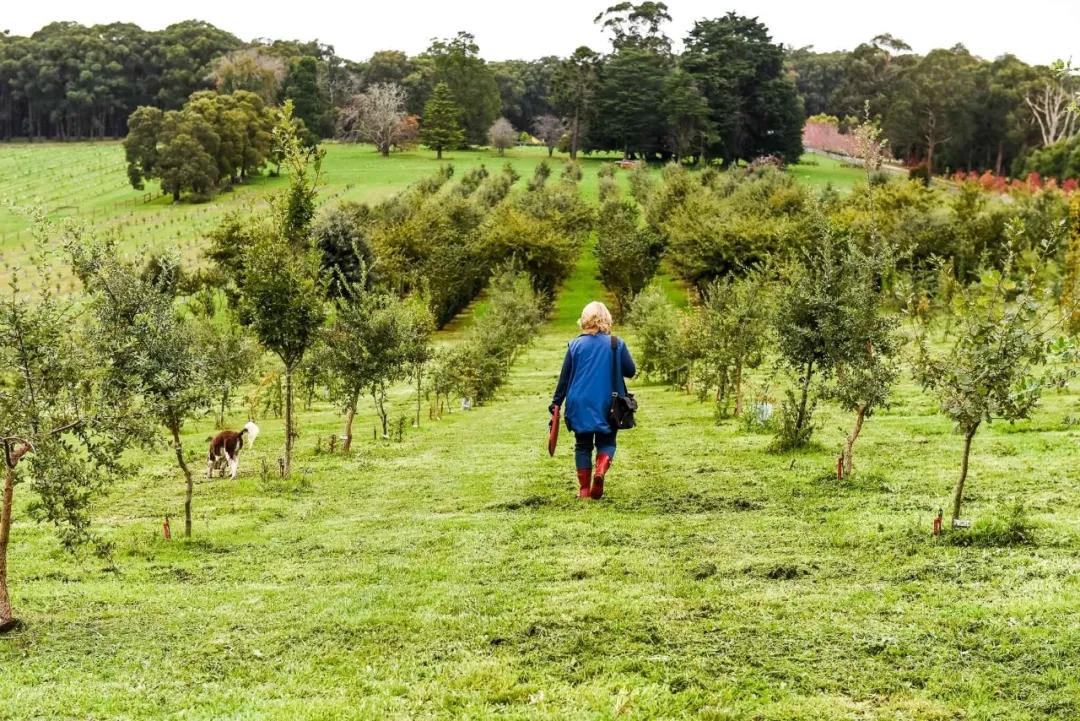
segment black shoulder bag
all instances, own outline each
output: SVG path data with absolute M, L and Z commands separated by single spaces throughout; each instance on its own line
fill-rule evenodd
M 621 371 L 621 359 L 618 347 L 618 336 L 611 335 L 612 361 L 612 398 L 608 416 L 609 424 L 612 430 L 622 430 L 634 428 L 636 424 L 634 414 L 638 407 L 637 402 L 633 394 L 626 390 Z M 621 388 L 624 393 L 619 393 Z

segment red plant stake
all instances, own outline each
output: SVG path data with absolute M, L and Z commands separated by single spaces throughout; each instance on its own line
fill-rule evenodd
M 165 540 L 171 540 L 171 532 L 169 520 L 168 516 L 166 516 L 163 525 L 163 533 Z
M 943 512 L 940 508 L 937 515 L 933 521 L 933 535 L 938 536 L 941 534 L 943 518 Z

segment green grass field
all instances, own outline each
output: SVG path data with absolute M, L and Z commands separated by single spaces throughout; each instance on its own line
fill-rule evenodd
M 814 447 L 793 455 L 770 455 L 767 436 L 744 431 L 736 421 L 715 422 L 711 404 L 642 380 L 631 384 L 641 401 L 640 428 L 624 433 L 602 502 L 577 502 L 570 439 L 564 437 L 554 460 L 543 449 L 550 394 L 580 306 L 603 293 L 586 252 L 534 346 L 521 359 L 497 402 L 423 422 L 399 443 L 361 440 L 349 456 L 316 451 L 342 426 L 337 410 L 321 403 L 302 415 L 296 477 L 285 482 L 259 473 L 262 462 L 275 463 L 283 439 L 280 419 L 260 418 L 263 434 L 242 459 L 240 478 L 197 482 L 194 541 L 162 540 L 161 519 L 181 512 L 183 481 L 164 446 L 95 507 L 95 523 L 116 545 L 116 567 L 64 555 L 48 529 L 26 521 L 27 494 L 18 495 L 11 551 L 12 593 L 26 628 L 0 638 L 0 719 L 429 719 L 998 720 L 1075 719 L 1080 713 L 1080 510 L 1075 391 L 1051 394 L 1031 422 L 988 426 L 976 439 L 965 516 L 995 518 L 1023 499 L 1037 528 L 1033 544 L 961 548 L 930 537 L 931 515 L 947 501 L 958 468 L 961 440 L 909 379 L 899 387 L 893 407 L 868 421 L 856 451 L 857 476 L 840 484 L 830 475 L 848 418 L 822 405 Z M 361 155 L 351 194 L 368 198 L 393 190 L 436 165 L 418 156 L 381 160 Z M 209 418 L 188 429 L 187 450 L 197 468 L 213 423 Z M 754 381 L 781 396 L 784 381 L 763 368 Z M 178 216 L 212 206 L 159 206 L 144 212 Z M 413 397 L 399 388 L 394 415 L 411 412 Z M 334 166 L 350 148 L 333 147 L 327 185 L 336 182 Z M 358 422 L 360 440 L 375 419 L 369 402 Z M 228 420 L 236 427 L 245 416 L 237 407 Z

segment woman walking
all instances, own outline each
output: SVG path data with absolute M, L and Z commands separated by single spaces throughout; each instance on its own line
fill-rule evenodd
M 637 368 L 624 342 L 611 336 L 612 316 L 604 303 L 594 301 L 585 306 L 578 322 L 581 334 L 570 342 L 549 411 L 552 415 L 565 399 L 565 418 L 567 426 L 575 435 L 575 457 L 580 498 L 602 498 L 605 477 L 615 453 L 617 428 L 613 427 L 609 419 L 614 393 L 626 394 L 624 378 L 633 378 Z M 596 451 L 595 473 L 591 470 L 594 447 Z M 616 377 L 620 387 L 613 388 Z

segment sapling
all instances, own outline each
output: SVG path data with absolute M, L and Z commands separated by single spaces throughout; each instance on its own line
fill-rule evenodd
M 107 554 L 108 546 L 96 539 L 90 531 L 89 507 L 94 498 L 123 470 L 120 461 L 123 450 L 135 441 L 146 440 L 146 429 L 135 420 L 131 397 L 103 381 L 99 362 L 71 303 L 58 301 L 45 286 L 33 296 L 22 293 L 13 281 L 9 295 L 0 302 L 0 464 L 3 474 L 3 488 L 0 500 L 0 633 L 16 625 L 8 584 L 8 555 L 13 520 L 15 489 L 21 485 L 38 497 L 28 509 L 34 518 L 54 524 L 62 543 L 68 550 L 95 540 L 99 551 Z
M 882 274 L 887 270 L 888 260 L 882 253 L 867 253 L 852 245 L 846 247 L 839 262 L 846 277 L 845 292 L 840 301 L 845 312 L 837 318 L 839 325 L 833 329 L 829 351 L 832 360 L 833 374 L 825 393 L 843 408 L 854 415 L 853 427 L 844 440 L 839 468 L 841 478 L 849 476 L 853 469 L 854 445 L 860 435 L 865 420 L 887 404 L 899 372 L 898 354 L 901 344 L 896 328 L 896 316 L 885 312 L 883 296 L 878 287 Z
M 170 433 L 177 462 L 185 478 L 185 535 L 191 537 L 192 519 L 193 476 L 187 464 L 180 434 L 186 421 L 210 407 L 211 392 L 206 357 L 192 322 L 181 316 L 175 306 L 171 280 L 178 271 L 176 260 L 167 256 L 159 259 L 160 273 L 144 274 L 136 267 L 119 259 L 116 248 L 110 243 L 97 243 L 73 232 L 67 235 L 66 246 L 74 269 L 90 293 L 94 327 L 92 342 L 101 355 L 105 381 L 119 392 L 136 395 L 142 399 L 145 414 L 164 427 Z
M 772 305 L 769 269 L 752 269 L 740 278 L 725 278 L 714 281 L 702 288 L 702 301 L 697 313 L 699 317 L 699 341 L 704 345 L 699 374 L 705 382 L 704 386 L 715 386 L 719 415 L 726 415 L 729 400 L 733 395 L 735 404 L 734 415 L 739 416 L 743 411 L 743 377 L 746 369 L 756 367 L 761 361 L 770 330 L 768 321 Z
M 626 316 L 631 300 L 644 289 L 652 278 L 659 264 L 663 246 L 661 238 L 653 231 L 641 223 L 640 212 L 636 203 L 619 199 L 616 195 L 611 195 L 602 203 L 597 222 L 597 238 L 594 248 L 601 283 L 614 295 L 616 303 L 616 316 L 620 319 Z
M 353 437 L 353 424 L 360 396 L 365 392 L 371 392 L 382 425 L 383 437 L 389 437 L 388 411 L 385 404 L 387 384 L 404 377 L 429 355 L 428 342 L 434 326 L 430 312 L 418 302 L 400 300 L 387 292 L 368 289 L 363 279 L 356 283 L 342 282 L 343 291 L 337 301 L 333 322 L 325 332 L 325 362 L 334 379 L 334 394 L 344 407 L 346 415 L 343 451 L 350 451 Z
M 837 259 L 840 244 L 827 232 L 820 235 L 821 243 L 807 253 L 801 261 L 790 265 L 784 276 L 778 296 L 774 323 L 781 363 L 798 375 L 798 396 L 789 391 L 789 397 L 782 409 L 781 433 L 774 444 L 775 450 L 788 450 L 804 445 L 809 441 L 813 428 L 810 422 L 815 403 L 811 402 L 811 389 L 815 374 L 826 379 L 831 372 L 833 359 L 829 352 L 830 342 L 835 330 L 843 324 L 842 311 L 838 302 L 842 294 L 845 279 Z
M 303 146 L 291 121 L 291 109 L 288 103 L 274 132 L 275 145 L 290 169 L 290 186 L 275 202 L 275 213 L 272 225 L 261 224 L 252 218 L 252 241 L 245 245 L 235 275 L 239 291 L 240 319 L 250 327 L 261 344 L 280 359 L 284 368 L 285 448 L 282 471 L 289 473 L 296 432 L 294 409 L 294 375 L 305 354 L 315 342 L 324 319 L 325 280 L 318 253 L 311 248 L 310 230 L 322 154 Z
M 927 323 L 918 324 L 918 357 L 916 365 L 917 379 L 937 396 L 942 413 L 951 419 L 964 439 L 960 472 L 953 491 L 951 519 L 955 522 L 960 516 L 973 439 L 983 423 L 999 419 L 1013 422 L 1030 417 L 1045 389 L 1063 384 L 1072 373 L 1069 364 L 1048 364 L 1054 357 L 1073 358 L 1073 348 L 1062 339 L 1053 339 L 1069 312 L 1062 314 L 1049 289 L 1038 285 L 1036 270 L 1019 273 L 1011 251 L 1001 269 L 985 270 L 976 283 L 959 291 L 954 301 L 956 318 L 942 350 L 936 350 L 929 344 Z M 1023 233 L 1022 223 L 1011 221 L 1005 231 L 1011 247 Z M 1058 241 L 1056 237 L 1045 240 L 1038 249 L 1042 258 L 1052 258 Z

